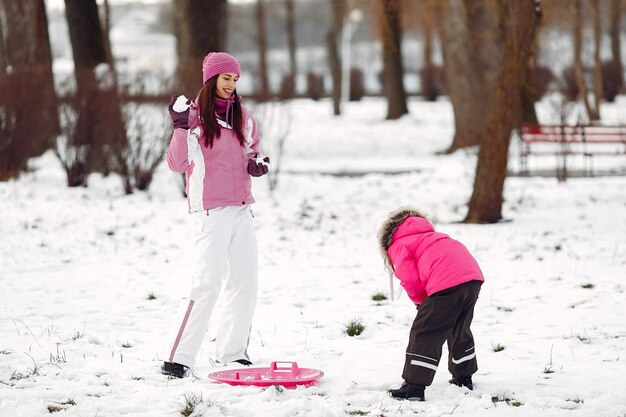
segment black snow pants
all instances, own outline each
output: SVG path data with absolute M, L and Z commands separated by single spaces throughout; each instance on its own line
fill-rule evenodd
M 433 294 L 425 299 L 421 304 L 411 329 L 409 342 L 406 353 L 406 359 L 402 377 L 407 383 L 428 386 L 432 383 L 438 365 L 442 354 L 443 343 L 447 340 L 449 353 L 448 368 L 454 378 L 471 376 L 478 370 L 473 336 L 470 327 L 473 316 L 474 307 L 477 300 L 482 282 L 473 280 Z

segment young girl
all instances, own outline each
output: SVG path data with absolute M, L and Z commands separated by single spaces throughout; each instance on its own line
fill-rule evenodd
M 453 377 L 449 382 L 473 390 L 472 375 L 478 370 L 473 337 L 470 327 L 474 309 L 484 277 L 476 261 L 464 245 L 445 234 L 436 232 L 431 224 L 419 211 L 409 208 L 402 208 L 388 215 L 378 231 L 378 241 L 387 269 L 399 279 L 407 294 L 419 310 L 411 328 L 403 373 L 404 382 L 400 388 L 387 391 L 393 398 L 417 401 L 424 401 L 424 389 L 432 383 L 442 352 L 442 344 L 447 340 L 449 353 L 448 368 Z
M 169 105 L 174 131 L 167 155 L 167 164 L 172 171 L 185 173 L 189 209 L 195 230 L 193 236 L 191 287 L 188 299 L 183 300 L 176 331 L 168 356 L 162 367 L 163 373 L 181 378 L 193 364 L 207 329 L 210 317 L 224 280 L 224 313 L 218 330 L 216 352 L 218 360 L 223 363 L 235 361 L 247 366 L 251 364 L 247 351 L 251 325 L 256 303 L 257 283 L 257 244 L 250 206 L 254 201 L 251 191 L 251 177 L 267 174 L 269 159 L 258 161 L 260 141 L 256 120 L 241 103 L 235 87 L 241 73 L 238 61 L 228 53 L 208 53 L 203 62 L 203 86 L 194 102 L 183 97 L 172 97 Z

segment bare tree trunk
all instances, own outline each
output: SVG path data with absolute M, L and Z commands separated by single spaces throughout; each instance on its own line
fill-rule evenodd
M 397 119 L 408 112 L 406 97 L 403 80 L 404 73 L 403 68 L 401 46 L 401 40 L 402 36 L 400 23 L 401 7 L 400 0 L 382 0 L 383 13 L 381 15 L 381 30 L 383 39 L 384 81 L 385 85 L 384 89 L 388 104 L 387 119 Z
M 515 124 L 525 123 L 538 124 L 538 119 L 535 107 L 536 98 L 532 83 L 532 67 L 528 66 L 525 71 L 523 85 L 521 93 L 521 97 L 522 107 L 520 120 Z
M 32 156 L 38 155 L 51 147 L 56 136 L 59 132 L 59 122 L 57 110 L 57 101 L 52 70 L 52 60 L 48 30 L 48 22 L 44 0 L 4 1 L 0 5 L 4 9 L 6 30 L 3 34 L 1 63 L 3 63 L 0 73 L 7 73 L 6 67 L 11 65 L 12 71 L 7 76 L 11 77 L 13 83 L 23 84 L 20 90 L 20 99 L 28 110 L 18 117 L 28 118 L 27 123 L 34 129 L 28 129 L 30 133 L 19 140 L 26 140 L 31 144 L 30 151 Z M 18 96 L 13 99 L 18 100 Z
M 452 103 L 455 117 L 455 133 L 452 143 L 446 152 L 452 152 L 461 148 L 478 145 L 480 143 L 487 99 L 495 85 L 503 53 L 503 42 L 496 32 L 500 23 L 495 4 L 496 0 L 444 0 L 438 4 L 441 22 L 439 26 L 441 31 L 447 91 Z
M 500 0 L 499 6 L 503 17 L 502 37 L 506 42 L 505 54 L 496 85 L 488 101 L 486 123 L 480 146 L 473 192 L 468 207 L 468 211 L 465 222 L 478 223 L 499 221 L 502 217 L 503 188 L 506 175 L 509 143 L 511 133 L 520 111 L 520 96 L 532 40 L 531 38 L 536 19 L 535 0 L 520 0 L 516 1 Z
M 296 48 L 295 25 L 294 0 L 285 0 L 286 14 L 286 29 L 288 49 L 289 55 L 290 73 L 288 90 L 292 98 L 295 94 L 295 85 L 297 74 Z
M 592 16 L 594 39 L 594 61 L 595 65 L 594 70 L 594 100 L 595 114 L 598 121 L 600 118 L 600 103 L 603 95 L 602 70 L 602 64 L 600 52 L 601 44 L 601 34 L 600 9 L 599 0 L 590 0 L 590 4 L 592 11 Z
M 56 112 L 56 96 L 54 92 L 45 8 L 42 0 L 8 1 L 0 0 L 0 181 L 16 177 L 26 168 L 28 159 L 39 155 L 51 147 L 54 137 L 58 130 L 58 116 Z
M 326 43 L 328 54 L 328 61 L 333 83 L 331 96 L 332 96 L 334 115 L 341 115 L 341 61 L 339 56 L 339 52 L 337 44 L 339 41 L 339 36 L 342 30 L 343 24 L 343 18 L 346 12 L 346 4 L 345 0 L 331 0 L 332 4 L 332 20 L 331 27 L 326 36 Z
M 582 0 L 574 0 L 574 69 L 575 79 L 588 116 L 591 121 L 598 120 L 598 116 L 596 114 L 589 101 L 587 86 L 584 77 L 584 72 L 581 59 L 582 43 Z
M 447 92 L 453 107 L 455 130 L 453 140 L 447 152 L 452 152 L 462 147 L 476 145 L 480 142 L 481 124 L 483 112 L 483 95 L 474 93 L 472 89 L 477 88 L 479 81 L 474 79 L 471 69 L 470 59 L 466 43 L 468 34 L 466 24 L 465 7 L 463 2 L 444 0 L 438 4 L 441 23 L 439 25 L 441 33 Z
M 612 61 L 618 75 L 618 80 L 619 86 L 618 91 L 622 89 L 624 85 L 623 66 L 621 58 L 621 24 L 622 0 L 611 0 L 610 21 L 609 33 L 611 42 Z
M 257 93 L 257 97 L 259 101 L 267 101 L 270 97 L 270 92 L 267 65 L 267 49 L 265 15 L 265 7 L 264 0 L 257 0 L 256 9 L 256 16 L 258 32 L 259 62 L 259 79 L 260 77 L 259 89 Z
M 222 51 L 226 41 L 227 0 L 173 0 L 176 13 L 176 28 L 178 63 L 178 73 L 181 80 L 183 93 L 189 97 L 195 97 L 202 84 L 201 69 L 203 59 L 210 52 Z
M 115 150 L 127 145 L 125 129 L 123 124 L 113 69 L 108 64 L 104 38 L 97 5 L 95 0 L 65 0 L 68 24 L 75 65 L 75 74 L 78 91 L 76 104 L 78 115 L 76 140 L 82 141 L 76 146 L 83 145 L 93 148 L 86 169 L 101 171 L 106 175 L 112 170 L 119 168 L 114 159 Z
M 435 101 L 440 92 L 440 88 L 437 84 L 437 79 L 435 67 L 433 63 L 433 52 L 434 48 L 433 41 L 435 31 L 434 10 L 434 4 L 432 0 L 430 1 L 424 1 L 421 14 L 422 18 L 421 20 L 424 38 L 424 45 L 423 56 L 424 66 L 421 72 L 421 92 L 425 99 L 429 101 Z
M 0 0 L 0 76 L 6 74 L 6 71 L 9 61 L 6 48 L 6 42 L 4 34 L 5 29 L 3 23 L 6 19 L 5 18 L 4 10 L 5 8 L 4 4 L 4 0 Z
M 92 89 L 96 83 L 94 70 L 99 64 L 107 63 L 107 60 L 104 41 L 100 23 L 97 5 L 95 0 L 65 0 L 66 6 L 66 12 L 71 42 L 74 58 L 78 90 L 83 91 Z
M 104 15 L 102 27 L 103 27 L 103 36 L 105 52 L 107 62 L 111 67 L 114 74 L 116 73 L 115 66 L 115 62 L 113 57 L 111 44 L 110 39 L 110 9 L 108 0 L 104 0 Z
M 532 27 L 531 40 L 531 48 L 529 53 L 528 64 L 526 68 L 525 73 L 521 96 L 522 104 L 521 119 L 518 123 L 526 123 L 539 124 L 535 107 L 535 103 L 539 96 L 534 86 L 532 77 L 536 64 L 535 59 L 539 54 L 539 44 L 537 40 L 537 34 L 541 21 L 542 16 L 540 11 L 538 10 L 536 22 Z

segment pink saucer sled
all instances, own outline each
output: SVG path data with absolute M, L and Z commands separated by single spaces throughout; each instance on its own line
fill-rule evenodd
M 271 362 L 270 366 L 265 368 L 245 368 L 222 371 L 211 373 L 207 376 L 219 382 L 237 386 L 238 385 L 266 386 L 277 385 L 283 386 L 286 388 L 294 388 L 298 385 L 310 386 L 318 379 L 324 375 L 322 371 L 316 369 L 306 368 L 299 368 L 296 362 Z M 284 365 L 288 366 L 279 366 L 279 364 Z

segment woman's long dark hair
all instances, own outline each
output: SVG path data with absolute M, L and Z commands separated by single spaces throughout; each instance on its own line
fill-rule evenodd
M 207 80 L 201 89 L 198 96 L 198 103 L 199 107 L 200 121 L 204 129 L 204 146 L 212 148 L 214 139 L 220 137 L 221 129 L 217 121 L 215 114 L 215 101 L 217 89 L 217 78 L 219 74 Z M 234 101 L 232 109 L 232 124 L 233 130 L 237 137 L 241 146 L 245 146 L 245 138 L 243 132 L 243 118 L 240 100 L 235 89 L 233 93 L 234 97 Z

